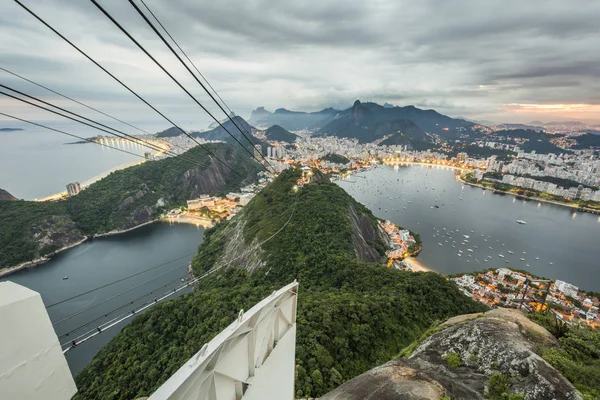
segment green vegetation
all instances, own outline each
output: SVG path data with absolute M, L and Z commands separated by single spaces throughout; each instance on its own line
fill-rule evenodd
M 491 376 L 488 381 L 487 388 L 487 397 L 492 400 L 521 400 L 525 398 L 524 394 L 516 393 L 508 393 L 511 388 L 511 383 L 510 378 L 505 375 L 500 373 L 496 373 Z
M 419 346 L 428 338 L 432 335 L 446 328 L 440 326 L 440 321 L 435 321 L 426 331 L 422 333 L 420 337 L 402 350 L 397 356 L 396 358 L 407 358 L 411 356 L 415 349 Z
M 44 253 L 40 252 L 39 244 L 31 239 L 31 227 L 40 224 L 53 216 L 64 215 L 66 212 L 66 204 L 63 202 L 40 202 L 22 201 L 0 201 L 0 240 L 0 268 L 6 267 L 37 258 Z
M 508 141 L 525 139 L 523 140 L 527 140 L 518 146 L 525 152 L 535 151 L 539 154 L 545 154 L 552 153 L 556 154 L 565 153 L 571 153 L 571 151 L 559 148 L 549 141 L 554 137 L 543 132 L 537 132 L 532 130 L 518 129 L 512 130 L 505 130 L 493 132 L 493 137 L 501 137 Z
M 78 399 L 129 399 L 148 395 L 155 389 L 217 333 L 236 318 L 239 309 L 247 309 L 274 290 L 296 279 L 300 282 L 296 360 L 296 397 L 312 397 L 322 395 L 345 381 L 389 360 L 417 338 L 436 321 L 460 314 L 484 311 L 487 307 L 464 296 L 453 283 L 438 274 L 405 272 L 386 268 L 382 265 L 360 261 L 353 244 L 353 229 L 365 229 L 377 223 L 370 211 L 347 195 L 341 188 L 321 178 L 295 192 L 291 190 L 301 172 L 289 169 L 251 201 L 238 216 L 207 231 L 192 265 L 196 275 L 211 268 L 224 252 L 224 247 L 232 238 L 232 231 L 243 228 L 243 239 L 247 245 L 255 240 L 264 241 L 276 233 L 288 219 L 290 223 L 251 257 L 260 257 L 263 266 L 249 275 L 241 262 L 235 268 L 225 269 L 204 280 L 194 292 L 152 308 L 137 318 L 109 343 L 77 377 Z M 349 214 L 351 207 L 362 220 L 361 228 L 352 224 Z
M 186 177 L 185 173 L 195 168 L 180 157 L 172 157 L 161 160 L 149 162 L 114 172 L 91 185 L 77 195 L 62 201 L 48 202 L 20 201 L 0 201 L 0 269 L 42 256 L 57 248 L 49 247 L 41 248 L 34 236 L 37 227 L 45 225 L 51 218 L 59 218 L 67 234 L 89 235 L 108 232 L 112 230 L 132 227 L 156 217 L 168 207 L 173 208 L 185 204 L 195 190 L 204 186 L 212 194 L 222 194 L 239 188 L 242 179 L 215 161 L 211 166 L 218 172 L 206 171 L 205 175 L 214 177 L 216 182 L 222 179 L 221 174 L 228 176 L 224 184 L 219 185 L 203 183 L 201 169 L 196 174 Z M 220 144 L 209 144 L 211 151 L 230 164 L 239 175 L 253 181 L 260 167 L 247 156 L 238 153 L 232 146 Z M 199 146 L 185 153 L 185 158 L 195 160 L 201 164 L 207 160 L 207 153 Z M 163 200 L 164 206 L 160 206 L 159 199 Z M 51 229 L 61 228 L 55 226 Z
M 338 154 L 330 153 L 320 159 L 323 161 L 325 161 L 338 164 L 346 164 L 350 162 L 351 161 L 347 158 Z
M 587 327 L 570 327 L 566 329 L 567 325 L 559 325 L 558 331 L 556 320 L 551 314 L 543 313 L 538 313 L 528 316 L 535 322 L 543 326 L 556 336 L 560 344 L 560 348 L 548 347 L 541 348 L 543 358 L 558 370 L 583 394 L 585 399 L 600 399 L 600 332 Z
M 455 353 L 450 353 L 445 356 L 445 359 L 447 363 L 450 368 L 455 368 L 459 367 L 463 365 L 462 361 L 459 355 Z
M 600 135 L 596 135 L 589 133 L 587 133 L 582 135 L 574 138 L 578 142 L 573 148 L 578 149 L 599 148 L 600 146 Z

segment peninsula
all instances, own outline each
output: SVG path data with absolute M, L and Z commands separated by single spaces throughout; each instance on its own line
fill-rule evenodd
M 39 202 L 33 201 L 0 201 L 0 223 L 4 234 L 0 236 L 0 274 L 45 262 L 51 255 L 98 235 L 117 233 L 131 229 L 159 218 L 161 214 L 174 207 L 185 205 L 186 200 L 205 194 L 217 194 L 237 190 L 248 183 L 255 182 L 261 166 L 237 148 L 226 143 L 217 143 L 204 146 L 233 168 L 226 168 L 198 146 L 184 153 L 186 158 L 198 160 L 200 166 L 195 168 L 179 156 L 145 163 L 114 172 L 94 183 L 79 193 L 64 200 Z

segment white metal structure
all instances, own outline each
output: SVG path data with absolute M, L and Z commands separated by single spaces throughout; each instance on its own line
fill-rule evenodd
M 296 317 L 298 282 L 293 282 L 264 299 L 245 313 L 241 310 L 237 320 L 219 334 L 199 351 L 151 396 L 150 400 L 294 400 Z
M 12 282 L 0 282 L 0 399 L 55 400 L 61 400 L 70 399 L 76 392 L 76 387 L 40 295 L 36 292 Z

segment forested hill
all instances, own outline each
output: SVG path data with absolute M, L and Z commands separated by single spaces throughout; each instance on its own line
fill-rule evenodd
M 204 149 L 197 147 L 185 153 L 184 158 L 198 162 L 201 167 L 185 161 L 180 156 L 145 163 L 111 173 L 78 194 L 63 201 L 47 202 L 19 201 L 0 201 L 0 269 L 42 257 L 62 247 L 76 243 L 88 236 L 118 229 L 127 229 L 151 220 L 163 211 L 184 204 L 186 200 L 204 194 L 225 193 L 239 189 L 240 185 L 254 182 L 260 168 L 259 164 L 251 160 L 248 154 L 224 143 L 207 145 L 211 152 L 232 167 L 238 176 L 232 170 L 208 155 Z
M 268 140 L 281 141 L 285 142 L 292 143 L 296 140 L 298 136 L 292 133 L 278 125 L 274 125 L 266 129 L 264 133 Z
M 154 307 L 138 317 L 110 342 L 76 378 L 80 399 L 130 399 L 149 395 L 207 342 L 234 320 L 240 309 L 247 309 L 274 290 L 296 279 L 300 282 L 297 341 L 296 396 L 302 398 L 321 395 L 349 379 L 392 358 L 436 321 L 459 314 L 481 311 L 486 308 L 463 295 L 453 283 L 434 273 L 410 273 L 387 268 L 382 264 L 363 260 L 379 260 L 386 247 L 385 236 L 377 228 L 376 220 L 370 211 L 350 197 L 344 190 L 317 174 L 317 179 L 295 191 L 294 187 L 301 171 L 289 169 L 259 194 L 234 218 L 207 231 L 192 265 L 196 275 L 216 266 L 223 266 L 218 272 L 203 280 L 194 292 Z

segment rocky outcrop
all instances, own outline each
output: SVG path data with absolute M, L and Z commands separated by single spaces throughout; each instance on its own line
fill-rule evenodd
M 387 234 L 376 226 L 373 219 L 367 216 L 359 216 L 355 207 L 352 204 L 349 208 L 349 216 L 352 226 L 352 235 L 353 243 L 357 257 L 366 262 L 380 262 L 384 254 L 380 254 L 374 246 L 376 243 L 380 243 L 382 248 L 387 241 Z
M 133 194 L 125 198 L 121 203 L 118 208 L 119 212 L 129 207 L 136 202 L 136 201 L 141 199 L 149 190 L 147 185 L 146 184 L 142 184 L 138 190 Z
M 0 188 L 0 201 L 9 201 L 18 200 L 13 196 L 7 191 Z
M 577 390 L 554 368 L 540 357 L 540 346 L 550 347 L 559 345 L 552 335 L 543 328 L 529 320 L 517 310 L 497 309 L 483 314 L 474 314 L 452 318 L 439 327 L 440 331 L 425 339 L 408 358 L 394 360 L 347 382 L 323 397 L 322 400 L 394 399 L 409 400 L 453 398 L 451 399 L 482 399 L 497 396 L 499 391 L 507 394 L 520 394 L 525 399 L 540 400 L 544 399 L 567 400 L 583 399 Z
M 231 170 L 221 163 L 212 161 L 213 157 L 211 157 L 211 164 L 209 168 L 194 168 L 187 171 L 179 178 L 182 189 L 191 191 L 191 198 L 199 197 L 202 194 L 213 193 L 220 190 L 226 183 L 231 173 Z
M 44 255 L 62 248 L 70 246 L 86 238 L 76 226 L 72 219 L 65 215 L 59 215 L 48 218 L 40 223 L 33 225 L 29 228 L 29 236 L 32 241 L 37 243 L 40 255 Z

